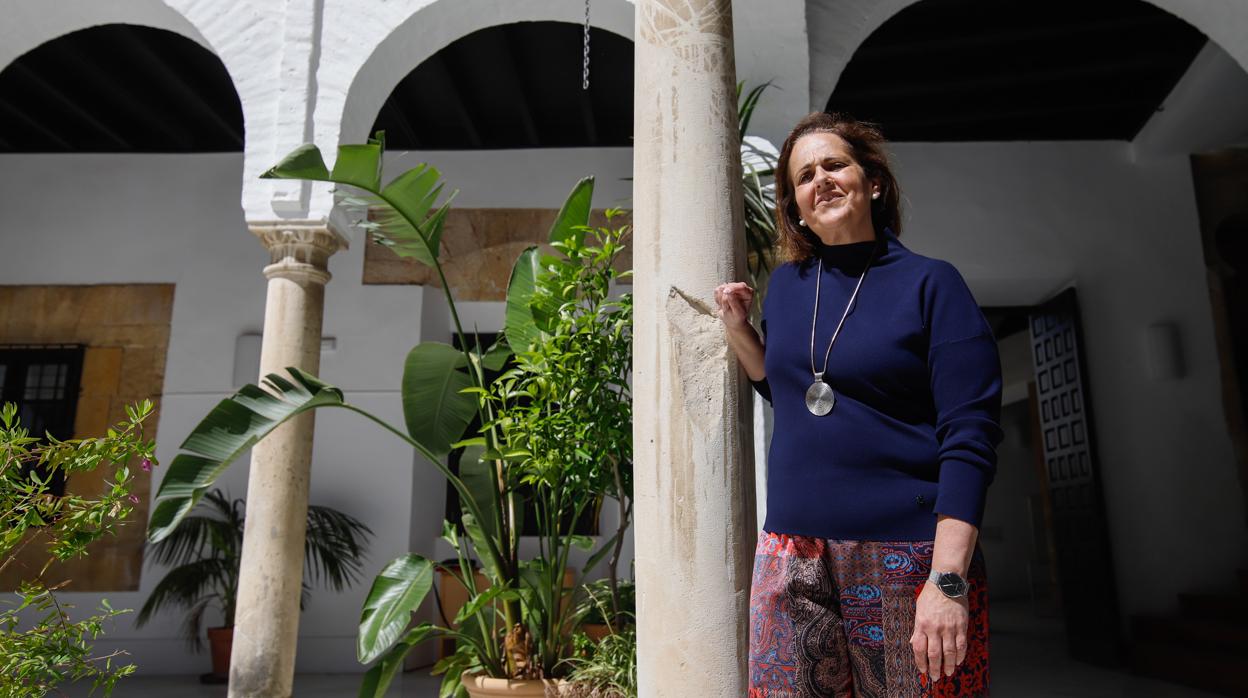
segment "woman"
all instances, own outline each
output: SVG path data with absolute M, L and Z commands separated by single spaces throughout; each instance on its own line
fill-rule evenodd
M 992 331 L 958 271 L 949 263 L 917 255 L 900 244 L 899 191 L 878 129 L 845 116 L 814 113 L 800 120 L 781 148 L 776 177 L 779 248 L 784 261 L 771 276 L 762 315 L 762 339 L 748 321 L 754 291 L 743 282 L 720 285 L 715 294 L 730 346 L 759 393 L 774 404 L 775 426 L 769 457 L 767 516 L 756 554 L 751 599 L 750 698 L 791 698 L 821 696 L 978 696 L 988 694 L 986 589 L 983 562 L 976 540 L 1000 439 L 1000 363 Z

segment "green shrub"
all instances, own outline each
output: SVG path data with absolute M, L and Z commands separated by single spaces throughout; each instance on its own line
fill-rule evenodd
M 114 531 L 129 516 L 139 499 L 129 491 L 134 481 L 128 463 L 136 461 L 147 471 L 153 466 L 154 442 L 143 439 L 142 423 L 153 411 L 149 400 L 136 405 L 127 407 L 128 420 L 109 430 L 104 438 L 59 441 L 49 436 L 46 443 L 28 433 L 18 422 L 16 405 L 6 402 L 0 413 L 0 571 L 19 564 L 18 555 L 31 546 L 44 548 L 49 556 L 41 567 L 23 573 L 17 601 L 0 610 L 0 697 L 44 696 L 65 681 L 89 680 L 94 688 L 109 696 L 118 679 L 134 672 L 134 665 L 117 662 L 125 651 L 97 652 L 92 644 L 102 634 L 105 621 L 129 611 L 113 609 L 105 599 L 94 615 L 74 621 L 69 606 L 55 596 L 70 580 L 49 579 L 53 563 L 87 555 L 87 545 Z M 101 468 L 112 468 L 112 479 L 98 498 L 53 495 L 49 486 L 55 476 L 85 473 Z

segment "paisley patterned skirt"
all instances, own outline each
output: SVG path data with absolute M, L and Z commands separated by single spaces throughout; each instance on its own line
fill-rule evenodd
M 753 573 L 750 616 L 749 698 L 931 698 L 982 696 L 989 695 L 987 587 L 982 553 L 976 548 L 969 571 L 969 620 L 967 657 L 952 676 L 931 682 L 917 671 L 910 644 L 917 596 L 930 572 L 933 542 L 882 542 L 831 540 L 763 532 L 759 537 Z

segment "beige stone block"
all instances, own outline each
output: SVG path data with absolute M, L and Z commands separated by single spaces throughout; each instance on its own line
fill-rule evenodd
M 454 209 L 448 215 L 442 239 L 441 260 L 446 277 L 456 298 L 463 301 L 505 300 L 506 288 L 515 259 L 525 248 L 537 244 L 548 254 L 555 251 L 545 243 L 557 213 L 556 209 Z M 363 282 L 367 284 L 412 284 L 439 287 L 435 271 L 413 260 L 400 258 L 387 247 L 372 242 L 366 249 Z M 631 268 L 631 251 L 627 249 L 617 260 L 616 268 L 621 271 Z M 591 213 L 590 225 L 607 226 L 605 212 L 598 210 Z M 628 216 L 620 216 L 610 224 L 617 227 L 628 223 Z
M 168 346 L 168 325 L 97 325 L 90 328 L 90 332 L 85 335 L 85 341 L 95 346 L 120 347 L 145 347 Z
M 96 498 L 108 491 L 109 484 L 114 478 L 115 467 L 105 467 L 86 472 L 76 472 L 71 475 L 67 483 L 67 492 L 80 496 L 90 498 Z
M 122 367 L 123 349 L 119 347 L 90 346 L 85 349 L 81 382 L 81 396 L 112 396 L 119 387 Z
M 119 324 L 148 324 L 169 325 L 171 318 L 174 290 L 174 286 L 167 284 L 137 284 L 116 287 L 112 317 Z
M 111 424 L 112 404 L 114 400 L 112 395 L 103 394 L 81 396 L 78 401 L 75 415 L 74 430 L 75 438 L 89 438 L 103 436 Z
M 144 399 L 158 399 L 163 389 L 164 350 L 147 346 L 129 347 L 124 351 L 122 363 L 121 378 L 116 395 L 119 400 L 129 403 Z
M 86 292 L 81 294 L 80 299 L 78 324 L 80 332 L 87 334 L 94 334 L 95 328 L 116 323 L 118 318 L 116 311 L 117 305 L 117 297 L 122 287 L 115 285 L 99 285 L 87 287 Z
M 39 317 L 40 330 L 46 334 L 58 336 L 74 335 L 78 321 L 83 293 L 79 289 L 69 286 L 49 286 L 45 291 Z
M 16 287 L 12 286 L 0 286 L 0 343 L 7 342 L 8 328 L 10 318 L 16 310 Z
M 46 293 L 45 287 L 35 286 L 14 287 L 10 302 L 11 308 L 4 330 L 4 341 L 10 343 L 29 343 L 46 341 L 39 337 L 40 328 L 39 311 L 43 306 Z

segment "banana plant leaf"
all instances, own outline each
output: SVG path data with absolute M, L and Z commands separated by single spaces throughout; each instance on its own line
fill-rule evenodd
M 409 257 L 435 268 L 440 249 L 440 240 L 453 193 L 442 206 L 432 210 L 443 189 L 438 170 L 423 163 L 401 174 L 385 187 L 381 186 L 381 165 L 384 152 L 384 133 L 378 131 L 378 137 L 366 144 L 341 145 L 332 172 L 327 169 L 319 149 L 311 144 L 301 146 L 264 174 L 260 178 L 293 179 L 323 181 L 352 187 L 364 193 L 362 197 L 343 196 L 341 202 L 365 210 L 367 219 L 360 222 L 360 226 L 372 232 L 376 240 L 402 257 Z
M 505 334 L 513 351 L 523 351 L 532 346 L 540 335 L 542 323 L 537 322 L 532 305 L 537 277 L 542 271 L 543 258 L 538 248 L 533 247 L 523 251 L 514 264 L 509 282 L 506 301 Z M 563 204 L 549 232 L 548 238 L 551 244 L 566 242 L 574 236 L 583 235 L 583 228 L 589 224 L 594 186 L 594 177 L 584 177 L 576 183 Z
M 594 186 L 594 177 L 590 176 L 578 181 L 563 204 L 550 230 L 548 238 L 549 242 L 554 243 L 564 241 L 573 235 L 580 234 L 580 228 L 588 225 L 591 209 L 591 205 Z
M 471 514 L 464 514 L 462 519 L 465 530 L 475 548 L 483 546 L 486 535 L 498 541 L 502 539 L 502 532 L 498 514 L 500 507 L 496 503 L 499 497 L 497 476 L 491 461 L 481 459 L 485 451 L 483 439 L 475 439 L 482 443 L 467 445 L 460 461 L 460 477 L 465 486 L 464 490 L 472 499 L 481 515 L 479 519 Z M 504 578 L 503 570 L 497 567 L 494 560 L 486 559 L 487 571 L 492 579 L 497 580 Z M 464 501 L 465 495 L 461 494 L 461 511 L 468 512 L 472 510 Z
M 366 673 L 358 694 L 359 698 L 382 698 L 386 693 L 395 675 L 401 672 L 406 655 L 419 644 L 439 630 L 430 624 L 424 623 L 411 629 Z
M 195 428 L 180 447 L 182 451 L 171 463 L 154 498 L 156 504 L 148 529 L 148 539 L 154 543 L 167 537 L 181 520 L 198 502 L 230 464 L 283 422 L 301 413 L 323 406 L 345 404 L 341 390 L 295 368 L 287 368 L 294 382 L 276 374 L 270 374 L 263 380 L 270 392 L 249 384 L 231 397 L 220 402 Z
M 398 640 L 410 621 L 411 615 L 421 604 L 432 587 L 434 568 L 433 563 L 419 555 L 407 553 L 391 561 L 376 577 L 365 601 L 362 612 L 357 640 L 357 657 L 361 663 L 368 663 L 378 658 Z
M 541 254 L 537 247 L 530 247 L 520 254 L 513 266 L 507 290 L 504 331 L 510 346 L 517 351 L 526 351 L 535 344 L 540 335 L 533 313 L 531 305 L 535 291 L 536 278 L 541 272 L 540 260 Z
M 404 414 L 409 435 L 441 458 L 450 452 L 452 444 L 459 440 L 477 411 L 476 397 L 460 392 L 473 386 L 471 376 L 462 369 L 468 365 L 464 353 L 447 344 L 435 342 L 424 342 L 413 348 L 406 359 L 401 385 Z

